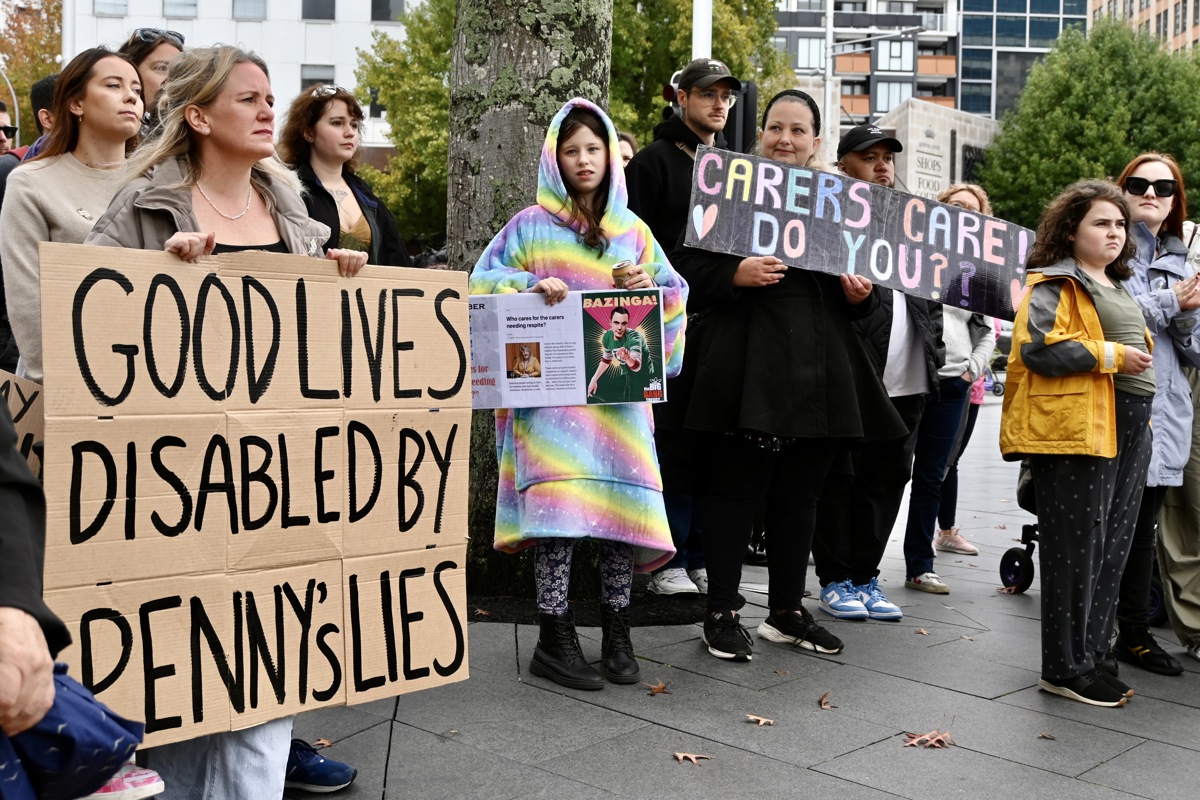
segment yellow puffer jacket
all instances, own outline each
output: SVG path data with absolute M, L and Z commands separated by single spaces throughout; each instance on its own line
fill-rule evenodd
M 999 442 L 1005 460 L 1018 460 L 1029 454 L 1078 454 L 1113 458 L 1117 455 L 1114 375 L 1124 367 L 1125 345 L 1106 341 L 1091 295 L 1082 282 L 1082 274 L 1073 261 L 1066 260 L 1027 275 L 1028 291 L 1019 309 L 1014 324 Z M 1146 331 L 1146 353 L 1151 351 L 1152 339 Z

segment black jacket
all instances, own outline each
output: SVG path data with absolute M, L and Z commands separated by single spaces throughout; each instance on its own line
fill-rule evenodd
M 394 218 L 387 208 L 362 179 L 344 167 L 343 177 L 354 193 L 371 229 L 372 239 L 368 260 L 369 264 L 391 266 L 412 267 L 413 263 L 398 232 Z M 336 201 L 320 182 L 306 160 L 297 167 L 297 173 L 305 189 L 304 200 L 310 216 L 314 219 L 330 227 L 331 235 L 325 246 L 326 250 L 339 247 L 340 233 L 340 223 Z
M 931 395 L 936 398 L 939 392 L 939 371 L 945 361 L 945 346 L 943 340 L 943 308 L 940 303 L 881 288 L 875 292 L 881 295 L 878 307 L 855 324 L 867 343 L 867 350 L 878 375 L 882 377 L 886 364 L 892 323 L 893 305 L 896 297 L 902 297 L 907 304 L 910 319 L 920 334 L 924 355 Z
M 629 208 L 648 224 L 656 240 L 668 252 L 676 243 L 685 227 L 690 201 L 694 160 L 676 144 L 681 142 L 693 149 L 703 144 L 698 136 L 685 124 L 680 116 L 674 115 L 654 128 L 655 141 L 636 153 L 625 169 Z M 714 144 L 719 147 L 726 147 L 725 139 L 718 132 Z
M 70 644 L 71 638 L 65 626 L 50 610 L 42 599 L 46 517 L 45 500 L 41 488 L 16 447 L 16 435 L 7 406 L 0 402 L 0 537 L 0 606 L 19 608 L 32 615 L 40 624 L 52 654 L 56 654 Z

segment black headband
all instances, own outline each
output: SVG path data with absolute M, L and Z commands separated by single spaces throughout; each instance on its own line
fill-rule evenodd
M 821 114 L 818 105 L 812 97 L 803 91 L 792 89 L 779 92 L 773 97 L 767 105 L 764 111 L 761 127 L 765 129 L 767 118 L 771 109 L 775 103 L 786 97 L 797 99 L 806 103 L 812 112 L 814 123 L 814 137 L 819 136 L 821 129 Z

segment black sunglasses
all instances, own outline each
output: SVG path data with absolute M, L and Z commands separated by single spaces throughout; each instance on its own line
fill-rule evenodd
M 1137 177 L 1128 177 L 1125 181 L 1124 188 L 1126 192 L 1136 196 L 1142 196 L 1150 186 L 1154 187 L 1155 195 L 1160 198 L 1173 196 L 1177 190 L 1178 182 L 1173 179 L 1162 179 L 1151 181 L 1145 178 Z
M 3 132 L 4 136 L 9 139 L 13 139 L 18 131 L 18 126 L 13 126 L 0 126 L 0 132 Z
M 132 37 L 144 43 L 152 43 L 160 39 L 166 39 L 177 46 L 182 50 L 184 45 L 185 39 L 184 35 L 176 31 L 162 29 L 146 28 L 139 28 L 133 32 Z

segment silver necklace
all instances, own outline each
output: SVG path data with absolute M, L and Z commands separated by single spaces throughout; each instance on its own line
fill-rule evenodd
M 196 187 L 204 198 L 209 204 L 219 215 L 228 220 L 233 221 L 239 220 L 247 214 L 251 207 L 253 195 L 253 185 L 251 185 L 248 195 L 246 207 L 242 212 L 236 215 L 229 215 L 222 211 L 212 200 L 203 189 L 201 185 L 197 182 Z

